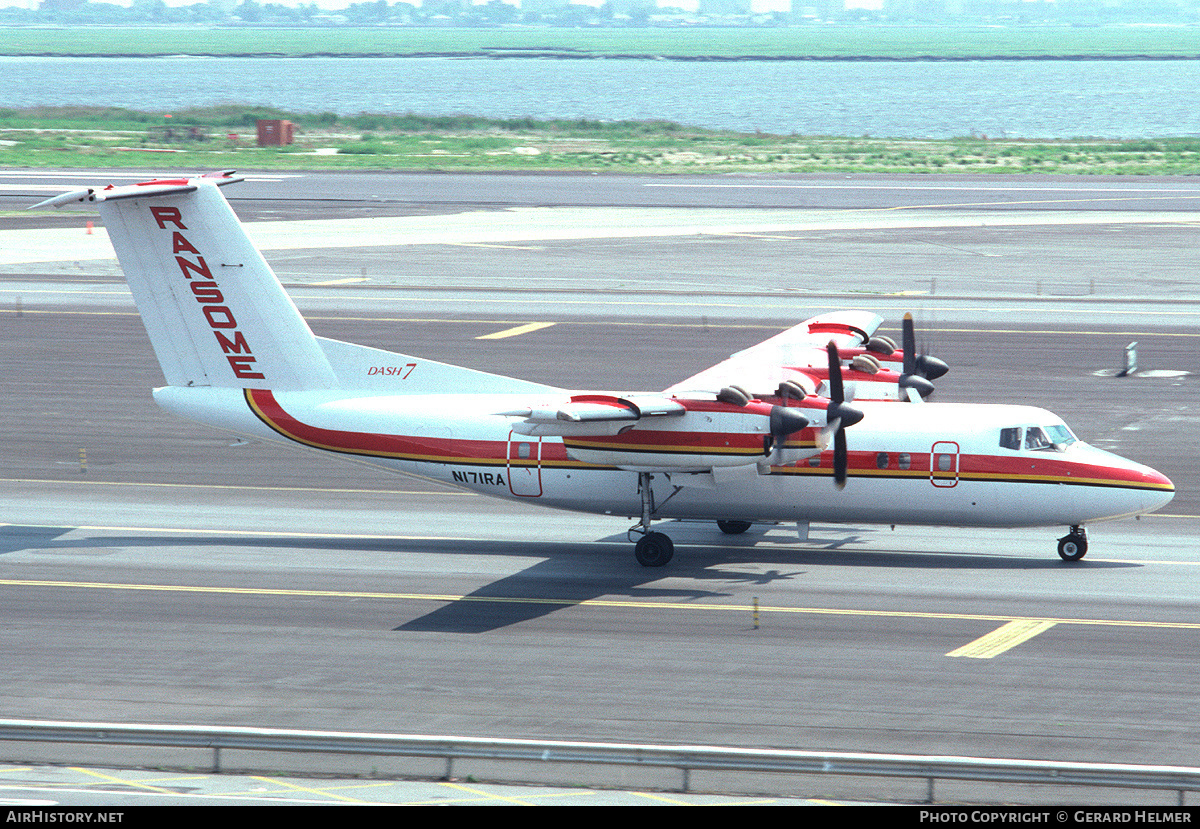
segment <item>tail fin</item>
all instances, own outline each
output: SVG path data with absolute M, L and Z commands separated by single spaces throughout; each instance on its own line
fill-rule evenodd
M 165 376 L 169 385 L 300 390 L 338 387 L 337 378 L 322 347 L 258 250 L 252 244 L 217 186 L 242 180 L 227 173 L 68 193 L 45 201 L 35 207 L 83 202 L 96 202 Z

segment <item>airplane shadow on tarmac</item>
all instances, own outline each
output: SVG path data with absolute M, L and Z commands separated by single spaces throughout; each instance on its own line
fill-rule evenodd
M 730 595 L 725 589 L 707 589 L 699 585 L 767 584 L 803 578 L 812 566 L 921 569 L 951 571 L 1016 571 L 1139 567 L 1135 562 L 1084 561 L 1067 564 L 1056 557 L 1033 558 L 1009 553 L 937 553 L 879 549 L 876 528 L 823 527 L 806 541 L 770 539 L 755 531 L 733 537 L 663 521 L 659 526 L 677 538 L 675 559 L 662 568 L 647 568 L 637 565 L 624 533 L 585 541 L 539 541 L 403 539 L 404 553 L 435 556 L 484 555 L 542 559 L 532 565 L 483 586 L 432 611 L 393 628 L 400 632 L 482 633 L 551 614 L 557 610 L 604 597 L 622 596 L 639 601 L 693 601 Z M 235 535 L 143 535 L 61 539 L 76 527 L 0 526 L 0 556 L 20 551 L 154 547 L 311 550 L 388 555 L 399 543 L 385 539 Z M 763 564 L 779 564 L 781 569 L 761 570 Z M 757 566 L 753 573 L 738 568 L 750 563 Z M 853 549 L 870 541 L 872 549 Z
M 702 535 L 694 530 L 679 535 L 673 560 L 662 568 L 643 568 L 633 560 L 631 546 L 623 532 L 597 540 L 613 546 L 599 550 L 591 543 L 583 549 L 570 550 L 570 544 L 516 545 L 524 557 L 546 551 L 547 559 L 489 584 L 434 611 L 397 627 L 396 630 L 478 633 L 546 615 L 562 607 L 607 596 L 624 595 L 641 600 L 686 600 L 729 595 L 726 591 L 648 588 L 642 586 L 669 578 L 730 584 L 765 584 L 801 578 L 807 573 L 794 567 L 830 565 L 849 567 L 1008 571 L 1060 569 L 1065 567 L 1120 568 L 1141 566 L 1130 562 L 1064 562 L 1056 556 L 1036 559 L 1004 553 L 926 553 L 883 549 L 856 550 L 852 547 L 869 542 L 876 528 L 822 528 L 821 537 L 763 544 L 763 535 L 752 531 L 742 536 Z M 563 570 L 568 556 L 586 555 L 590 563 L 572 576 Z M 746 563 L 762 564 L 779 562 L 785 569 L 750 572 L 726 568 Z M 549 578 L 560 597 L 546 603 L 528 598 L 542 589 Z M 669 521 L 656 526 L 675 537 Z

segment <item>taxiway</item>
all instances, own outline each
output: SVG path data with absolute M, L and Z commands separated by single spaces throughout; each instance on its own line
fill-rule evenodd
M 1061 527 L 1029 532 L 818 526 L 805 544 L 783 525 L 732 539 L 703 524 L 675 526 L 676 560 L 663 572 L 636 566 L 622 520 L 537 511 L 310 455 L 243 445 L 160 414 L 148 394 L 162 379 L 114 262 L 93 258 L 83 212 L 0 219 L 0 351 L 3 355 L 0 505 L 1 708 L 10 717 L 181 722 L 980 755 L 1196 765 L 1194 654 L 1200 626 L 1200 476 L 1190 450 L 1200 439 L 1195 393 L 1197 186 L 1187 180 L 1058 179 L 683 181 L 618 177 L 311 175 L 227 187 L 272 263 L 318 334 L 561 385 L 657 390 L 822 309 L 850 307 L 916 315 L 924 344 L 952 366 L 935 393 L 944 400 L 1033 402 L 1061 414 L 1083 439 L 1164 470 L 1179 490 L 1164 515 L 1091 528 L 1092 550 L 1081 565 L 1065 566 L 1053 552 Z M 90 184 L 93 179 L 30 175 L 4 181 L 5 206 L 47 197 L 33 186 Z M 360 244 L 327 220 L 375 222 L 382 244 Z M 1136 340 L 1142 372 L 1123 379 L 1111 376 Z M 1029 634 L 998 649 L 995 633 L 1013 624 Z M 654 233 L 622 233 L 619 208 Z M 532 321 L 552 324 L 489 340 Z M 22 234 L 43 234 L 22 253 Z M 429 238 L 439 222 L 455 233 Z

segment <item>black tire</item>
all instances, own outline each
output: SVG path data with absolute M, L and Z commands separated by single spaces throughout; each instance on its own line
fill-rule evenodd
M 673 543 L 667 535 L 659 532 L 650 532 L 643 535 L 637 542 L 635 548 L 635 557 L 642 566 L 649 567 L 659 567 L 667 564 L 673 558 Z
M 726 534 L 735 535 L 744 533 L 752 526 L 751 522 L 736 520 L 717 520 L 717 525 L 722 532 Z
M 1087 551 L 1087 540 L 1085 536 L 1072 533 L 1059 540 L 1058 545 L 1058 553 L 1064 561 L 1073 562 L 1083 559 Z

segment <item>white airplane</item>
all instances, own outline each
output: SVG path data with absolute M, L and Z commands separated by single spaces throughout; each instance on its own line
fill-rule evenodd
M 548 386 L 314 336 L 261 254 L 254 248 L 218 187 L 241 179 L 223 173 L 68 192 L 33 207 L 97 203 L 168 384 L 153 391 L 158 404 L 176 415 L 249 439 L 303 447 L 491 495 L 555 508 L 635 518 L 636 558 L 644 566 L 662 566 L 674 555 L 671 538 L 650 528 L 655 519 L 715 520 L 724 533 L 741 533 L 756 523 L 796 522 L 805 538 L 809 522 L 999 527 L 1068 526 L 1057 552 L 1067 562 L 1082 559 L 1087 550 L 1085 523 L 1152 512 L 1171 501 L 1175 486 L 1160 472 L 1080 442 L 1062 420 L 1045 409 L 1021 406 L 921 402 L 946 365 L 915 353 L 911 318 L 905 318 L 903 350 L 875 334 L 883 318 L 869 312 L 841 311 L 808 320 L 660 392 L 577 391 Z

